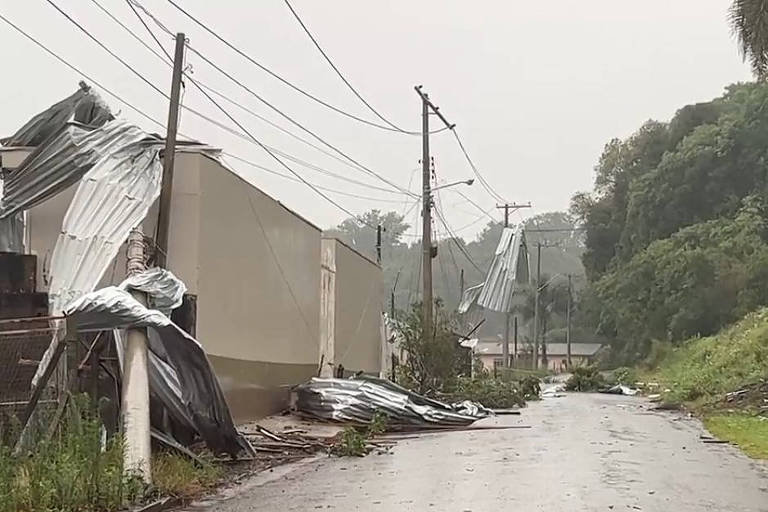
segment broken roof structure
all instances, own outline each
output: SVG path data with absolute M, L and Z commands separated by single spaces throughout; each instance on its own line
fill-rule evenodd
M 521 225 L 516 228 L 504 227 L 491 264 L 484 282 L 465 290 L 458 308 L 459 313 L 467 313 L 474 307 L 478 307 L 488 310 L 500 312 L 509 312 L 512 308 L 515 294 L 521 287 L 530 285 L 530 276 L 528 252 L 524 231 Z
M 160 192 L 162 169 L 160 154 L 165 141 L 123 120 L 116 120 L 96 94 L 82 84 L 79 91 L 36 116 L 6 143 L 38 146 L 20 166 L 4 175 L 0 210 L 0 251 L 13 251 L 23 247 L 23 229 L 19 229 L 20 214 L 36 205 L 49 200 L 71 186 L 78 187 L 63 220 L 50 262 L 49 311 L 53 317 L 68 312 L 84 328 L 106 330 L 142 327 L 150 327 L 150 392 L 167 412 L 172 422 L 196 433 L 215 452 L 237 453 L 248 446 L 235 430 L 228 406 L 204 350 L 196 340 L 178 327 L 164 313 L 146 308 L 131 298 L 126 289 L 137 288 L 150 293 L 158 306 L 169 310 L 180 305 L 185 286 L 171 274 L 158 269 L 127 280 L 123 286 L 94 291 L 132 229 L 142 222 Z M 33 386 L 45 371 L 60 341 L 57 330 L 33 380 Z M 173 425 L 152 425 L 172 436 L 176 430 Z M 200 145 L 197 149 L 215 158 L 219 152 Z M 119 353 L 122 335 L 115 334 Z

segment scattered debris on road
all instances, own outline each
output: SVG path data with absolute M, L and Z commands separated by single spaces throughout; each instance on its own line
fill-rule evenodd
M 638 390 L 621 384 L 618 384 L 611 387 L 604 389 L 600 391 L 601 393 L 610 394 L 624 395 L 629 396 L 634 396 L 638 394 Z
M 296 408 L 299 415 L 321 420 L 359 425 L 369 425 L 377 412 L 385 416 L 388 429 L 395 430 L 422 429 L 426 428 L 467 426 L 482 418 L 492 416 L 493 412 L 480 404 L 467 401 L 449 405 L 417 394 L 386 380 L 365 376 L 348 379 L 315 378 L 297 388 L 297 397 Z

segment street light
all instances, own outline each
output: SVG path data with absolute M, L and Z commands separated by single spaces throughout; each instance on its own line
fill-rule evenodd
M 459 181 L 451 183 L 441 185 L 431 188 L 431 192 L 442 189 L 461 184 L 465 184 L 469 186 L 470 186 L 474 183 L 474 179 L 466 179 L 468 180 Z

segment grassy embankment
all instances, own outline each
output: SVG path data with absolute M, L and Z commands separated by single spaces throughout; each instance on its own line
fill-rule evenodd
M 768 458 L 768 307 L 748 315 L 742 320 L 710 337 L 690 339 L 677 349 L 657 345 L 654 357 L 655 368 L 643 378 L 657 382 L 661 385 L 663 401 L 668 404 L 682 405 L 701 417 L 711 433 L 719 438 L 733 442 L 749 455 L 756 458 Z

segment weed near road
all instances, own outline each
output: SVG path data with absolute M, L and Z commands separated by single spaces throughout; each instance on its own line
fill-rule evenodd
M 35 512 L 62 511 L 99 512 L 120 510 L 155 497 L 170 495 L 186 499 L 198 496 L 218 483 L 222 475 L 221 468 L 211 463 L 197 463 L 184 456 L 160 452 L 153 456 L 152 467 L 154 485 L 148 488 L 137 478 L 125 474 L 123 463 L 123 444 L 120 435 L 104 441 L 102 435 L 102 424 L 84 396 L 70 400 L 58 433 L 48 440 L 42 435 L 34 443 L 32 452 L 28 456 L 14 457 L 11 453 L 10 440 L 0 444 L 0 511 Z

